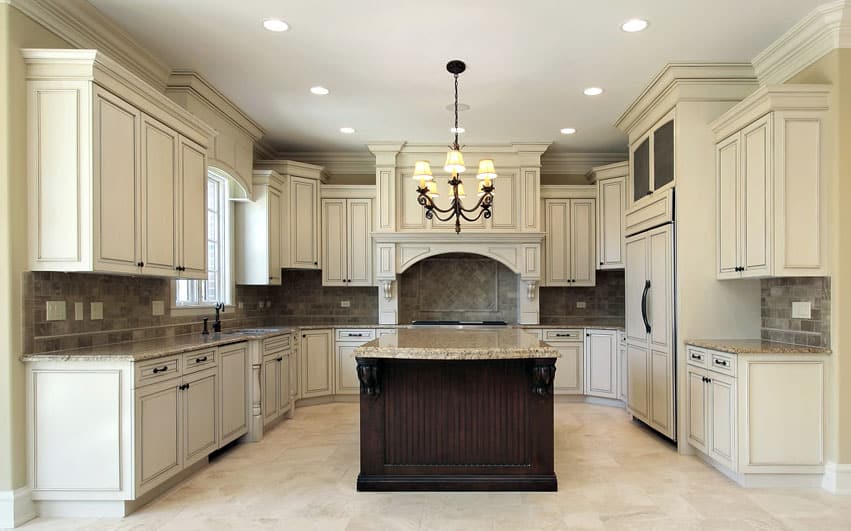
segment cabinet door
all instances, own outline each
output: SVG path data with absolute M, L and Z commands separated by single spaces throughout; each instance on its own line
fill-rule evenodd
M 143 116 L 142 127 L 142 179 L 143 187 L 142 260 L 144 264 L 142 272 L 162 276 L 177 276 L 177 221 L 178 133 L 147 116 Z
M 180 272 L 181 278 L 205 280 L 207 276 L 207 247 L 208 243 L 207 224 L 207 211 L 208 201 L 214 201 L 217 209 L 227 202 L 216 196 L 208 196 L 206 153 L 201 147 L 185 138 L 181 138 L 179 146 L 179 199 L 180 203 L 179 264 L 184 270 Z
M 318 181 L 296 177 L 290 177 L 289 192 L 290 239 L 289 239 L 291 263 L 289 265 L 294 268 L 319 269 L 319 259 L 318 255 L 319 241 L 318 227 L 319 223 L 318 208 Z
M 649 356 L 649 350 L 636 345 L 627 344 L 627 367 L 628 375 L 627 406 L 628 410 L 632 415 L 641 420 L 646 422 L 649 417 L 649 404 L 650 394 L 649 385 L 650 381 L 649 370 L 650 363 Z
M 708 375 L 710 380 L 708 388 L 709 412 L 709 438 L 708 451 L 709 455 L 733 471 L 737 471 L 736 460 L 736 413 L 735 380 L 710 371 Z
M 281 253 L 280 249 L 281 241 L 281 215 L 282 209 L 280 192 L 272 187 L 268 187 L 268 256 L 269 266 L 268 273 L 270 285 L 281 285 L 282 266 L 280 261 Z
M 675 178 L 674 121 L 672 120 L 660 126 L 653 132 L 653 190 L 657 191 L 666 185 L 673 182 Z
M 278 357 L 277 352 L 264 357 L 262 364 L 262 407 L 264 424 L 277 418 L 278 414 L 278 400 L 279 392 L 278 388 L 279 374 L 279 363 L 276 358 Z
M 583 342 L 550 342 L 550 344 L 560 352 L 561 356 L 556 362 L 556 372 L 554 382 L 554 394 L 561 394 L 566 395 L 583 393 Z
M 323 264 L 322 271 L 322 286 L 345 286 L 347 278 L 347 256 L 346 199 L 322 199 L 322 260 Z
M 188 466 L 205 457 L 218 447 L 218 405 L 216 401 L 218 382 L 217 368 L 212 368 L 184 378 L 183 402 L 184 432 L 184 466 Z
M 708 420 L 707 416 L 708 404 L 708 387 L 705 381 L 707 371 L 688 365 L 687 370 L 687 384 L 686 409 L 688 414 L 687 435 L 689 443 L 694 447 L 702 452 L 707 453 Z
M 651 326 L 650 339 L 652 345 L 655 350 L 662 350 L 672 354 L 674 349 L 673 340 L 673 263 L 673 233 L 670 225 L 655 229 L 648 233 L 649 244 L 649 272 L 650 288 L 647 295 L 647 317 Z
M 632 177 L 633 203 L 650 194 L 650 140 L 649 136 L 634 149 L 631 156 L 632 160 Z
M 281 412 L 286 411 L 291 405 L 291 397 L 290 376 L 291 366 L 290 362 L 291 358 L 291 352 L 287 349 L 278 359 L 278 410 Z
M 220 430 L 219 443 L 223 446 L 248 432 L 248 406 L 247 383 L 249 364 L 247 347 L 243 344 L 229 346 L 219 350 L 220 413 Z
M 347 248 L 347 286 L 372 286 L 372 241 L 371 234 L 373 225 L 371 203 L 371 199 L 348 199 L 347 204 L 347 230 L 346 234 Z
M 772 211 L 771 156 L 770 115 L 764 117 L 746 128 L 741 132 L 742 154 L 742 183 L 740 189 L 741 197 L 742 227 L 740 233 L 742 238 L 740 266 L 745 269 L 740 276 L 747 277 L 770 276 Z
M 336 376 L 336 394 L 346 394 L 353 395 L 358 394 L 360 388 L 356 368 L 356 361 L 353 354 L 360 343 L 338 343 L 336 346 L 336 359 L 337 365 Z
M 570 229 L 571 281 L 570 285 L 576 287 L 584 286 L 589 287 L 595 285 L 596 259 L 595 243 L 596 239 L 595 218 L 595 199 L 572 199 L 570 209 Z
M 141 233 L 142 206 L 141 201 L 142 187 L 140 155 L 141 151 L 141 113 L 135 108 L 108 92 L 95 86 L 93 127 L 94 213 L 94 268 L 99 271 L 127 273 L 139 273 L 142 252 Z
M 568 286 L 570 278 L 570 229 L 569 225 L 570 217 L 570 201 L 566 199 L 545 199 L 546 245 L 545 253 L 546 257 L 546 286 Z
M 136 390 L 135 407 L 136 442 L 135 447 L 135 461 L 137 484 L 135 493 L 137 497 L 166 480 L 181 470 L 183 465 L 182 440 L 182 424 L 180 379 L 174 379 L 168 382 L 150 385 Z
M 717 248 L 718 270 L 717 275 L 719 279 L 738 278 L 742 275 L 737 270 L 740 264 L 741 248 L 740 228 L 742 223 L 740 206 L 739 202 L 740 142 L 740 135 L 735 135 L 716 145 L 717 195 Z
M 618 366 L 615 332 L 602 330 L 590 330 L 586 333 L 585 356 L 585 394 L 592 396 L 611 398 L 617 398 L 617 370 Z
M 304 398 L 333 395 L 332 331 L 327 330 L 308 331 L 303 334 L 301 344 L 303 368 L 302 366 L 301 395 Z
M 647 335 L 642 307 L 642 299 L 646 281 L 649 277 L 648 245 L 649 241 L 646 234 L 629 237 L 626 244 L 625 295 L 626 327 L 626 334 L 628 342 L 642 343 L 647 341 Z
M 493 181 L 495 187 L 493 199 L 491 227 L 496 230 L 517 230 L 518 223 L 520 212 L 520 208 L 519 204 L 521 195 L 518 190 L 518 186 L 519 180 L 516 172 L 504 171 L 500 168 L 498 179 Z M 476 187 L 479 183 L 476 179 Z M 477 195 L 475 200 L 479 201 Z
M 597 239 L 598 269 L 624 269 L 624 260 L 626 192 L 626 176 L 601 180 L 598 184 L 597 221 Z
M 624 342 L 618 346 L 618 373 L 619 377 L 618 390 L 618 399 L 624 402 L 627 402 L 628 388 L 628 377 L 627 354 L 626 344 Z

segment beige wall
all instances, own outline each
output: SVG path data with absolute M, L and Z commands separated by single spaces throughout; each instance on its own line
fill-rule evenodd
M 541 185 L 587 185 L 589 184 L 588 180 L 584 174 L 562 175 L 550 174 L 542 173 L 541 178 Z
M 831 392 L 828 401 L 828 427 L 827 456 L 828 460 L 844 464 L 851 463 L 851 329 L 848 325 L 848 317 L 851 313 L 851 209 L 847 208 L 851 200 L 851 48 L 833 51 L 788 81 L 790 83 L 828 83 L 834 86 L 832 101 L 832 130 L 835 139 L 830 188 L 832 201 L 831 208 L 832 271 L 831 292 L 832 304 L 831 345 L 832 349 Z
M 24 65 L 19 50 L 26 47 L 67 48 L 68 44 L 7 4 L 0 3 L 0 128 L 0 491 L 18 488 L 26 484 L 24 366 L 17 360 L 22 348 L 22 275 L 26 265 L 26 107 Z

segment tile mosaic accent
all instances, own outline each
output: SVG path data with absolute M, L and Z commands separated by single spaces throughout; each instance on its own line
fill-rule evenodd
M 473 254 L 451 253 L 427 258 L 413 265 L 398 277 L 399 307 L 399 323 L 408 323 L 414 320 L 503 320 L 509 323 L 516 323 L 517 303 L 517 276 L 506 266 L 492 259 Z
M 806 346 L 823 347 L 830 347 L 830 315 L 831 289 L 829 277 L 806 277 L 802 278 L 774 278 L 761 280 L 761 339 Z M 811 305 L 811 319 L 792 318 L 792 302 L 809 301 Z
M 574 321 L 578 319 L 592 321 L 602 324 L 623 325 L 625 320 L 625 282 L 624 271 L 616 270 L 602 270 L 596 272 L 596 287 L 544 287 L 539 290 L 539 307 L 540 323 L 557 325 L 561 323 Z M 577 303 L 585 302 L 585 308 L 577 308 Z

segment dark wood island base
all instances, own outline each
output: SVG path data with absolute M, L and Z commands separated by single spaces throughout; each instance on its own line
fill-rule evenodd
M 555 357 L 549 358 L 450 360 L 374 358 L 358 358 L 358 374 L 361 384 L 360 404 L 361 470 L 357 482 L 358 491 L 557 491 L 557 480 L 554 470 L 554 448 L 552 384 L 555 370 Z

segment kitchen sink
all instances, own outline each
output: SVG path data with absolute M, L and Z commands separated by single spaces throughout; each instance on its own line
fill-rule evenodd
M 276 328 L 246 328 L 248 329 L 243 329 L 231 330 L 220 333 L 223 335 L 263 335 L 273 333 L 279 333 L 283 330 Z

